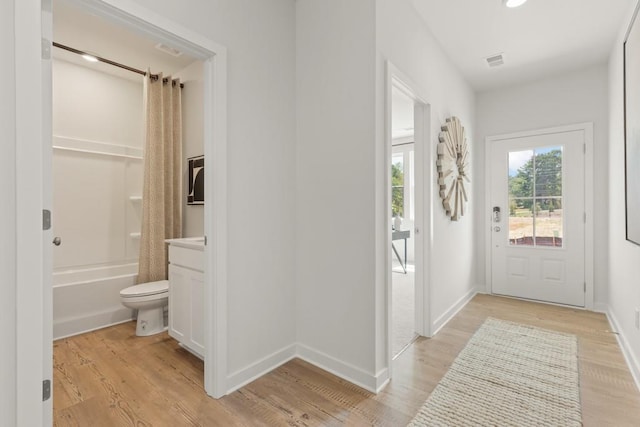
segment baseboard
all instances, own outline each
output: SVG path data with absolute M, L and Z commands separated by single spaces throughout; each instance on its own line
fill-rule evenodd
M 638 390 L 640 391 L 640 363 L 632 351 L 624 334 L 621 329 L 615 316 L 609 306 L 605 313 L 614 331 L 619 345 L 622 350 L 623 355 L 630 370 Z
M 291 344 L 269 355 L 254 363 L 231 374 L 227 378 L 227 385 L 228 389 L 227 394 L 229 394 L 257 379 L 280 366 L 296 357 L 296 344 Z
M 440 316 L 433 322 L 432 328 L 432 336 L 435 336 L 456 314 L 469 303 L 478 292 L 476 288 L 473 288 L 458 300 L 448 309 Z
M 301 359 L 317 367 L 333 374 L 349 382 L 359 386 L 372 393 L 376 393 L 385 385 L 389 377 L 388 369 L 383 369 L 376 375 L 365 371 L 348 363 L 339 360 L 333 357 L 303 344 L 298 344 L 298 352 L 297 356 Z
M 89 313 L 85 315 L 55 320 L 53 324 L 53 336 L 54 340 L 65 338 L 89 332 L 123 323 L 135 319 L 134 315 L 134 311 L 123 306 L 119 306 L 111 309 L 95 313 Z
M 595 302 L 593 307 L 593 311 L 599 313 L 607 314 L 609 310 L 608 304 L 604 303 Z
M 293 359 L 298 358 L 371 392 L 378 393 L 389 381 L 389 371 L 386 367 L 375 375 L 370 374 L 356 367 L 302 344 L 292 344 L 258 361 L 247 367 L 230 374 L 227 378 L 228 389 L 227 394 L 232 393 Z
M 485 295 L 489 294 L 489 291 L 488 291 L 486 286 L 484 285 L 477 285 L 476 288 L 476 294 L 480 294 Z
M 388 368 L 384 368 L 376 374 L 376 387 L 375 392 L 376 394 L 380 392 L 390 381 L 391 379 L 389 374 L 389 370 Z

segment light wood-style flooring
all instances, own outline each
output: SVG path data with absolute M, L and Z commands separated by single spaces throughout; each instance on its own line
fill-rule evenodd
M 394 361 L 393 381 L 378 395 L 371 394 L 307 363 L 296 359 L 218 401 L 207 397 L 203 390 L 203 363 L 180 347 L 165 333 L 150 337 L 135 337 L 135 326 L 133 322 L 54 342 L 54 420 L 56 426 L 280 426 L 314 426 L 355 425 L 404 426 L 415 414 L 471 336 L 488 316 L 578 335 L 582 409 L 585 426 L 640 426 L 640 396 L 605 316 L 601 314 L 479 294 L 432 339 L 421 338 Z

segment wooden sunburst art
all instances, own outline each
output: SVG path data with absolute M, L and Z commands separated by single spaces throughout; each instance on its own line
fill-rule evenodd
M 439 194 L 447 216 L 453 221 L 458 221 L 465 212 L 465 205 L 468 201 L 468 191 L 464 183 L 471 183 L 468 176 L 469 162 L 469 152 L 464 128 L 457 117 L 452 117 L 447 119 L 441 130 L 437 147 L 437 163 Z

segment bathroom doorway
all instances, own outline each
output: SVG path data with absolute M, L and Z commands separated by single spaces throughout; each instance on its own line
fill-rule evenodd
M 145 161 L 145 77 L 134 70 L 147 71 L 180 80 L 183 90 L 171 92 L 182 97 L 176 104 L 176 117 L 181 119 L 174 127 L 178 134 L 173 144 L 181 148 L 172 161 L 183 168 L 182 173 L 175 167 L 161 173 L 176 175 L 168 181 L 186 183 L 187 158 L 204 154 L 202 110 L 203 63 L 192 56 L 113 24 L 64 0 L 55 0 L 53 4 L 52 95 L 52 175 L 54 220 L 52 226 L 56 244 L 53 251 L 53 336 L 54 340 L 129 321 L 136 312 L 120 303 L 120 291 L 140 282 L 138 270 L 141 241 L 143 218 L 143 173 Z M 204 205 L 188 206 L 183 191 L 175 195 L 173 203 L 181 209 L 166 216 L 166 222 L 177 223 L 164 238 L 204 236 Z M 170 199 L 163 190 L 162 198 Z
M 219 397 L 225 394 L 226 358 L 226 334 L 219 331 L 226 331 L 226 310 L 218 295 L 226 291 L 226 233 L 226 169 L 226 126 L 225 122 L 226 88 L 226 52 L 224 48 L 165 19 L 161 19 L 150 11 L 130 4 L 112 5 L 110 1 L 91 0 L 82 2 L 70 2 L 73 6 L 140 34 L 152 35 L 159 43 L 175 47 L 201 61 L 203 73 L 202 92 L 203 116 L 212 118 L 202 124 L 205 157 L 212 159 L 211 172 L 205 178 L 205 198 L 209 203 L 203 206 L 204 236 L 210 236 L 204 248 L 205 277 L 204 298 L 207 309 L 204 316 L 205 372 L 205 389 L 210 396 Z M 51 46 L 54 36 L 52 2 L 43 1 L 41 13 L 42 20 L 28 17 L 43 24 L 37 32 L 33 26 L 26 26 L 17 35 L 27 40 L 42 38 L 43 53 L 41 62 L 36 63 L 34 57 L 23 57 L 21 65 L 30 64 L 31 68 L 42 72 L 42 85 L 34 85 L 33 91 L 17 81 L 17 93 L 26 94 L 25 102 L 34 111 L 41 111 L 43 139 L 37 138 L 24 149 L 42 150 L 43 173 L 30 178 L 25 174 L 18 174 L 33 190 L 34 194 L 42 194 L 42 204 L 47 212 L 53 211 L 52 163 L 54 155 L 51 137 L 54 125 L 52 121 L 53 97 Z M 54 235 L 47 223 L 48 215 L 45 211 L 43 242 L 34 246 L 43 248 L 42 261 L 31 267 L 42 272 L 42 288 L 33 290 L 31 297 L 41 295 L 43 303 L 42 323 L 34 322 L 37 316 L 23 322 L 23 334 L 43 339 L 39 345 L 29 344 L 32 354 L 42 355 L 42 371 L 35 369 L 33 377 L 51 378 L 52 368 L 51 344 L 53 337 L 53 293 L 52 289 L 53 249 Z M 44 399 L 43 412 L 35 411 L 33 418 L 41 416 L 45 424 L 52 424 L 51 399 Z M 18 377 L 24 380 L 31 377 L 27 366 L 18 360 Z M 74 141 L 67 141 L 67 146 L 55 150 L 75 152 Z M 29 231 L 30 222 L 18 226 L 26 236 L 33 236 Z M 132 157 L 125 148 L 119 147 L 116 154 Z M 133 195 L 123 202 L 135 204 L 137 195 Z M 18 315 L 18 321 L 32 313 L 26 310 Z M 18 401 L 30 402 L 32 398 L 18 395 Z M 27 124 L 18 122 L 18 129 L 25 130 Z M 26 8 L 23 12 L 27 15 L 34 11 Z M 83 151 L 90 151 L 86 143 Z M 33 329 L 33 334 L 28 334 L 29 327 Z M 210 126 L 213 119 L 217 127 Z M 92 235 L 85 235 L 84 239 L 90 239 Z M 81 173 L 76 179 L 84 179 Z M 34 47 L 30 44 L 25 50 Z

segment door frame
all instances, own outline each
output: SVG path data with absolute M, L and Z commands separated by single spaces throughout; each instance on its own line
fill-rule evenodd
M 16 164 L 32 165 L 16 169 L 16 234 L 18 238 L 16 244 L 16 354 L 20 355 L 16 361 L 16 414 L 19 425 L 50 425 L 52 408 L 51 401 L 42 402 L 42 380 L 50 378 L 43 366 L 52 365 L 50 353 L 45 350 L 51 343 L 52 322 L 49 317 L 51 301 L 46 298 L 51 284 L 44 276 L 48 248 L 43 245 L 42 208 L 51 210 L 50 199 L 43 188 L 44 144 L 50 143 L 51 136 L 43 135 L 43 129 L 50 118 L 52 107 L 50 103 L 51 80 L 43 77 L 43 51 L 51 48 L 42 29 L 50 24 L 50 1 L 34 0 L 15 1 L 16 136 Z M 211 396 L 220 397 L 226 394 L 227 319 L 226 315 L 227 269 L 226 249 L 227 245 L 227 176 L 226 169 L 227 147 L 226 115 L 227 79 L 227 55 L 226 48 L 130 0 L 71 0 L 76 5 L 89 10 L 110 21 L 125 25 L 134 30 L 172 44 L 204 62 L 205 117 L 213 118 L 204 122 L 205 155 L 212 161 L 212 173 L 206 174 L 205 196 L 209 201 L 205 207 L 205 235 L 209 237 L 205 250 L 205 300 L 210 308 L 205 314 L 205 390 Z
M 392 296 L 391 245 L 392 241 L 391 230 L 391 166 L 392 144 L 392 88 L 399 89 L 414 101 L 414 144 L 415 149 L 414 160 L 415 198 L 415 228 L 420 231 L 414 234 L 416 267 L 415 284 L 415 326 L 417 334 L 427 337 L 431 337 L 431 259 L 433 243 L 433 190 L 427 178 L 433 176 L 433 152 L 430 142 L 431 107 L 424 91 L 407 76 L 390 62 L 386 61 L 385 102 L 385 120 L 383 189 L 384 193 L 384 228 L 376 233 L 385 237 L 380 240 L 384 246 L 384 278 L 386 301 L 386 351 L 390 379 L 392 375 Z
M 584 141 L 585 201 L 585 248 L 584 259 L 586 288 L 585 293 L 585 309 L 594 310 L 594 174 L 593 133 L 593 122 L 586 122 L 576 124 L 517 132 L 486 137 L 485 142 L 485 214 L 484 218 L 485 232 L 485 276 L 486 292 L 492 295 L 492 229 L 493 225 L 492 221 L 491 202 L 492 198 L 491 179 L 492 148 L 494 143 L 502 140 L 575 131 L 583 131 Z

